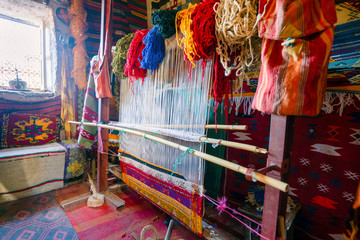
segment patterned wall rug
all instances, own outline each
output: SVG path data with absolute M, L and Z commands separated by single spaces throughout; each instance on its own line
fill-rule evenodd
M 30 197 L 15 201 L 5 203 L 0 205 L 0 239 L 4 240 L 9 239 L 46 240 L 50 239 L 63 240 L 74 240 L 79 239 L 67 216 L 58 204 L 55 191 L 50 192 Z
M 349 210 L 355 198 L 356 189 L 360 179 L 360 167 L 359 163 L 360 149 L 360 128 L 359 95 L 340 94 L 343 103 L 345 98 L 350 104 L 341 110 L 337 104 L 341 105 L 338 97 L 333 103 L 334 108 L 332 113 L 327 114 L 323 111 L 316 117 L 295 117 L 293 152 L 290 171 L 290 197 L 298 201 L 302 207 L 295 220 L 295 239 L 319 239 L 324 240 L 343 239 L 342 234 L 346 232 L 345 223 Z M 270 116 L 256 112 L 250 115 L 240 114 L 230 114 L 229 119 L 229 124 L 245 124 L 249 126 L 248 131 L 229 131 L 228 140 L 251 144 L 268 149 Z M 252 186 L 260 184 L 247 181 L 243 175 L 225 169 L 224 188 L 224 194 L 231 204 L 238 205 L 245 201 L 248 193 L 254 191 Z M 247 167 L 258 169 L 264 167 L 266 163 L 266 155 L 256 154 L 237 149 L 227 148 L 227 159 Z

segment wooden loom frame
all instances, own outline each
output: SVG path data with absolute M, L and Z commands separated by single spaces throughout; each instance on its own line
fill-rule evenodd
M 281 170 L 277 172 L 273 171 L 266 174 L 276 179 L 281 180 L 287 183 L 289 178 L 289 170 L 290 164 L 294 125 L 294 116 L 279 116 L 271 114 L 270 136 L 267 162 L 266 166 L 269 167 L 275 165 Z M 277 230 L 278 223 L 275 219 L 285 219 L 286 216 L 287 192 L 283 192 L 266 184 L 265 190 L 265 194 L 262 225 L 262 235 L 270 239 L 275 239 Z M 107 190 L 107 176 L 106 172 L 108 167 L 108 155 L 106 154 L 108 150 L 109 137 L 108 130 L 104 128 L 99 128 L 98 137 L 101 137 L 103 144 L 103 153 L 98 152 L 97 167 L 97 187 L 100 193 Z M 103 122 L 108 123 L 109 119 L 109 99 L 107 98 L 99 99 L 98 122 Z M 101 19 L 100 50 L 103 54 L 104 50 L 105 32 L 104 26 L 105 12 L 105 0 L 102 0 Z M 280 237 L 285 240 L 285 235 Z

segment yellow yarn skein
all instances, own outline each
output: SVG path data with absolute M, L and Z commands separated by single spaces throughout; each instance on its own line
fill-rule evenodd
M 189 4 L 188 8 L 178 12 L 176 16 L 176 36 L 177 42 L 180 47 L 184 49 L 184 52 L 191 63 L 193 68 L 196 66 L 195 63 L 195 56 L 201 57 L 197 54 L 195 43 L 193 37 L 193 31 L 191 31 L 190 27 L 192 22 L 191 15 L 194 10 L 196 6 L 196 3 L 195 5 Z M 180 34 L 181 31 L 181 36 Z

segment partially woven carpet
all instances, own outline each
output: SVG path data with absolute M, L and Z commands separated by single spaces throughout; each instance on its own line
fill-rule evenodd
M 57 143 L 47 144 L 48 145 L 39 146 L 25 147 L 13 149 L 5 149 L 0 151 L 0 203 L 3 202 L 10 201 L 29 196 L 42 193 L 63 187 L 64 183 L 65 149 L 64 147 Z
M 48 240 L 52 239 L 61 240 L 75 240 L 79 239 L 75 231 L 66 215 L 60 207 L 57 201 L 55 191 L 15 201 L 6 203 L 0 205 L 0 239 L 4 240 L 7 239 Z

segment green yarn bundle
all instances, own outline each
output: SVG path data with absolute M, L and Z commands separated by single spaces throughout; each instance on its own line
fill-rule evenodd
M 165 38 L 169 38 L 173 35 L 175 34 L 176 30 L 175 23 L 176 15 L 178 11 L 179 10 L 160 10 L 152 13 L 152 19 L 151 17 L 152 24 L 157 26 L 158 28 L 158 33 L 162 35 Z
M 124 67 L 126 63 L 127 55 L 128 50 L 133 38 L 134 38 L 135 33 L 126 34 L 123 38 L 119 39 L 116 45 L 115 52 L 114 50 L 113 60 L 111 64 L 113 73 L 117 76 L 125 77 L 124 72 Z

